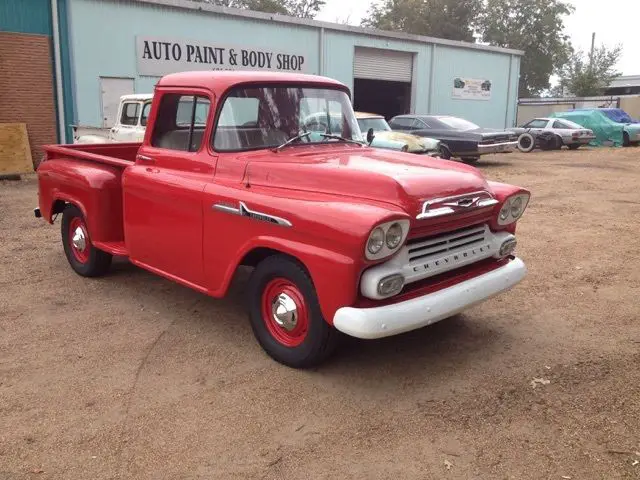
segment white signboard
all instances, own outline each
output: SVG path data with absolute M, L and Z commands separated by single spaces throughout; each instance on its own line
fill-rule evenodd
M 469 78 L 457 77 L 453 79 L 453 92 L 452 97 L 456 99 L 487 100 L 491 100 L 491 91 L 492 85 L 490 81 L 485 79 L 475 79 Z
M 295 52 L 276 51 L 266 48 L 258 48 L 218 43 L 171 39 L 163 37 L 156 37 L 136 36 L 136 48 L 137 70 L 139 75 L 152 76 L 162 76 L 166 74 L 183 71 L 204 70 L 264 70 L 288 72 L 306 72 L 309 68 L 306 56 Z

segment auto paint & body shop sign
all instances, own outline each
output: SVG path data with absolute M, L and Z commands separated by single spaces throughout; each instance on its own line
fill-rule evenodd
M 455 77 L 453 80 L 453 87 L 452 98 L 457 99 L 484 100 L 491 100 L 491 87 L 492 89 L 491 81 L 486 79 L 475 79 L 471 78 Z
M 136 45 L 137 69 L 139 75 L 152 76 L 159 76 L 182 71 L 205 70 L 262 70 L 292 72 L 307 72 L 308 64 L 304 55 L 294 52 L 285 52 L 234 45 L 193 41 L 171 39 L 159 37 L 150 37 L 136 36 Z

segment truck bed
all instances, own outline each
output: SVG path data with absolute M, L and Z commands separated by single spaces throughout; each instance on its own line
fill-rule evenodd
M 44 146 L 47 160 L 65 157 L 80 159 L 122 168 L 126 167 L 134 163 L 139 148 L 142 143 L 99 143 L 97 144 L 79 144 L 57 145 L 48 145 Z

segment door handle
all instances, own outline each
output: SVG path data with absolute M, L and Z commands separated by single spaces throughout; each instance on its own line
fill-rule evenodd
M 155 159 L 151 157 L 143 155 L 138 154 L 136 158 L 141 161 L 145 163 L 153 164 L 155 163 Z

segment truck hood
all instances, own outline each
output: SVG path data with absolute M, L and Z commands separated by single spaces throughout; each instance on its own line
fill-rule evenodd
M 425 200 L 490 189 L 479 169 L 461 163 L 394 151 L 346 146 L 333 148 L 326 146 L 309 146 L 273 153 L 258 155 L 249 160 L 243 181 L 252 185 L 342 196 L 396 204 L 411 214 L 419 210 Z

